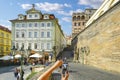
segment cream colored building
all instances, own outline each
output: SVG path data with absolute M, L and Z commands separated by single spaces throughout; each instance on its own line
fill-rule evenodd
M 73 44 L 74 42 L 74 49 L 75 51 L 74 60 L 81 63 L 86 64 L 97 67 L 103 69 L 111 71 L 120 72 L 120 33 L 120 15 L 119 17 L 120 11 L 120 0 L 104 0 L 103 4 L 100 7 L 93 15 L 86 24 L 86 28 L 75 37 L 72 41 Z
M 80 13 L 77 12 L 72 14 L 72 38 L 73 38 L 86 27 L 85 26 L 86 23 L 94 13 L 96 10 L 97 9 L 87 9 L 83 12 L 78 12 Z

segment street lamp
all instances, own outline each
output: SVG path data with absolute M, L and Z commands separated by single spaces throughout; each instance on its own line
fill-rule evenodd
M 24 57 L 23 56 L 24 46 L 22 46 L 20 50 L 21 54 L 21 61 L 20 59 L 21 63 L 21 69 L 20 73 L 21 75 L 20 80 L 23 80 L 23 63 Z
M 56 61 L 56 46 L 53 46 L 54 56 Z
M 17 49 L 17 47 L 16 49 L 14 45 L 13 48 L 10 50 L 12 50 L 13 60 L 14 62 L 15 56 L 15 52 Z

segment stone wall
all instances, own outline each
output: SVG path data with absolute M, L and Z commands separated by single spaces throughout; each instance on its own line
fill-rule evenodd
M 115 5 L 115 6 L 110 9 L 96 20 L 82 32 L 78 35 L 78 39 L 79 41 L 77 47 L 79 50 L 81 47 L 88 46 L 90 48 L 90 52 L 88 56 L 85 56 L 84 54 L 85 63 L 96 67 L 111 71 L 120 72 L 120 1 L 119 3 Z M 81 57 L 80 55 L 80 59 L 81 61 Z

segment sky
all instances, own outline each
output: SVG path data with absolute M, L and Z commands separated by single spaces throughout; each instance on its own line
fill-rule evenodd
M 84 10 L 89 8 L 98 9 L 104 0 L 0 0 L 0 25 L 2 25 L 10 29 L 11 31 L 11 22 L 8 20 L 16 19 L 18 16 L 18 14 L 22 14 L 26 15 L 25 11 L 26 11 L 32 7 L 32 4 L 35 4 L 35 8 L 43 13 L 54 14 L 57 19 L 58 17 L 59 23 L 60 24 L 63 31 L 65 35 L 71 35 L 72 31 L 72 13 L 75 12 L 83 12 Z

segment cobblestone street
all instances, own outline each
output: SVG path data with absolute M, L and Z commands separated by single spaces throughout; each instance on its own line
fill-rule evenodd
M 107 72 L 103 70 L 98 69 L 94 67 L 83 65 L 82 65 L 79 63 L 69 63 L 70 67 L 69 71 L 70 77 L 69 75 L 69 80 L 120 80 L 120 74 L 115 74 L 108 72 Z

